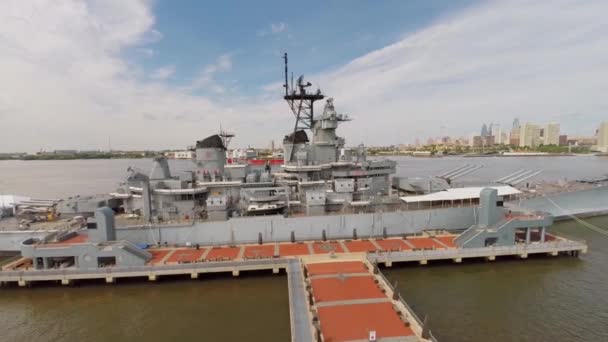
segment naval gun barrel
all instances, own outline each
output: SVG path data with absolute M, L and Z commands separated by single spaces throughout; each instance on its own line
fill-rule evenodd
M 539 174 L 543 172 L 544 171 L 541 170 L 534 172 L 525 176 L 522 178 L 521 178 L 514 180 L 511 181 L 511 185 L 516 185 Z
M 518 175 L 526 171 L 525 169 L 521 169 L 516 171 L 501 178 L 495 180 L 494 182 L 498 183 L 502 182 L 506 181 L 505 180 Z
M 446 178 L 450 177 L 451 174 L 461 171 L 461 170 L 470 166 L 469 164 L 466 164 L 446 172 L 438 176 L 440 178 Z
M 462 177 L 480 169 L 483 168 L 483 165 L 472 165 L 472 167 L 465 169 L 464 169 L 457 173 L 450 176 L 450 179 L 454 179 Z
M 534 172 L 533 170 L 524 170 L 526 171 L 522 172 L 515 176 L 510 177 L 502 181 L 501 183 L 508 183 L 506 184 L 513 182 L 513 181 L 522 177 L 524 177 Z

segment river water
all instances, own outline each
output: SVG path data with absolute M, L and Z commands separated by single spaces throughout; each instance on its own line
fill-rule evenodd
M 154 283 L 126 281 L 111 286 L 94 283 L 81 283 L 73 287 L 35 287 L 31 289 L 5 288 L 0 289 L 0 341 L 130 341 L 136 339 L 159 341 L 172 339 L 214 341 L 289 341 L 290 335 L 286 277 L 256 274 L 234 278 L 223 276 L 204 276 L 197 280 L 173 279 Z M 442 264 L 396 267 L 384 270 L 388 278 L 397 282 L 403 296 L 420 316 L 427 315 L 434 334 L 441 341 L 608 341 L 608 239 L 574 222 L 569 221 L 556 224 L 551 229 L 588 241 L 590 252 L 580 257 L 534 258 L 523 261 L 465 262 L 461 265 Z M 34 197 L 61 198 L 73 195 L 106 192 L 115 188 L 124 176 L 128 165 L 148 169 L 151 160 L 82 160 L 78 161 L 0 161 L 0 194 L 15 194 Z M 484 168 L 460 181 L 467 182 L 491 180 L 523 168 L 544 170 L 539 179 L 559 180 L 601 176 L 608 173 L 608 158 L 592 157 L 504 158 L 469 158 L 453 157 L 434 159 L 398 157 L 398 174 L 416 176 L 440 173 L 467 163 L 483 163 Z M 608 217 L 598 217 L 586 221 L 604 229 L 608 228 Z M 186 170 L 191 167 L 188 161 L 173 161 L 173 170 Z

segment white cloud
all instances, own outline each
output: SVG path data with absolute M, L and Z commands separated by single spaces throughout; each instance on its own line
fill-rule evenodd
M 287 29 L 287 24 L 283 22 L 278 22 L 280 23 L 275 23 L 271 24 L 271 31 L 273 34 L 277 34 L 283 32 Z
M 548 121 L 566 117 L 573 112 L 578 119 L 562 122 L 562 129 L 571 133 L 591 133 L 601 120 L 608 117 L 608 98 L 604 93 L 608 86 L 608 24 L 603 15 L 608 12 L 608 3 L 604 1 L 575 2 L 569 1 L 538 2 L 534 1 L 507 1 L 487 3 L 446 18 L 391 45 L 356 59 L 337 70 L 317 76 L 327 93 L 336 97 L 336 105 L 343 110 L 351 112 L 357 120 L 347 126 L 347 135 L 378 143 L 396 143 L 414 140 L 416 136 L 438 136 L 442 125 L 453 135 L 465 134 L 480 127 L 483 122 L 497 122 L 508 128 L 516 115 L 523 121 Z
M 220 117 L 228 124 L 238 111 L 218 104 L 206 97 L 191 95 L 189 91 L 156 82 L 145 77 L 140 67 L 125 60 L 122 55 L 126 48 L 141 49 L 161 36 L 153 31 L 154 20 L 149 1 L 93 1 L 84 3 L 71 1 L 49 1 L 26 2 L 16 0 L 0 2 L 0 82 L 4 90 L 0 94 L 0 123 L 3 128 L 0 151 L 36 151 L 40 149 L 83 148 L 105 148 L 110 135 L 115 148 L 152 149 L 188 146 L 195 140 L 215 131 Z M 209 75 L 230 70 L 232 65 L 230 56 L 221 56 L 215 64 L 204 69 Z M 155 73 L 159 77 L 170 76 L 172 68 L 168 67 Z M 222 91 L 216 85 L 212 91 Z M 201 132 L 202 123 L 208 129 Z
M 175 66 L 171 65 L 167 65 L 159 68 L 155 70 L 154 71 L 150 76 L 153 79 L 157 79 L 162 80 L 172 77 L 175 72 Z
M 485 122 L 500 122 L 506 127 L 516 114 L 521 119 L 542 121 L 563 118 L 562 129 L 577 133 L 590 132 L 608 112 L 608 77 L 608 23 L 603 16 L 608 10 L 608 1 L 576 2 L 557 0 L 551 2 L 519 1 L 485 3 L 441 20 L 386 47 L 360 57 L 337 69 L 310 76 L 311 81 L 319 83 L 327 94 L 333 96 L 338 110 L 351 114 L 356 120 L 346 124 L 341 132 L 350 144 L 379 144 L 412 141 L 418 136 L 438 135 L 441 128 L 454 135 L 467 134 Z M 259 98 L 243 97 L 228 91 L 217 82 L 218 75 L 232 70 L 231 55 L 220 56 L 214 63 L 203 68 L 193 81 L 193 87 L 223 94 L 220 103 L 213 96 L 195 96 L 190 89 L 174 87 L 142 74 L 141 67 L 122 58 L 126 49 L 150 49 L 150 42 L 160 39 L 162 35 L 155 31 L 150 1 L 92 1 L 84 3 L 54 0 L 30 2 L 10 0 L 0 3 L 0 123 L 2 130 L 1 151 L 33 151 L 41 149 L 80 148 L 104 148 L 111 134 L 114 148 L 152 148 L 183 147 L 218 130 L 219 123 L 237 133 L 234 145 L 267 145 L 270 139 L 278 139 L 292 127 L 292 116 L 280 99 L 280 85 Z M 281 61 L 276 59 L 278 74 Z
M 269 28 L 261 29 L 256 32 L 256 36 L 262 37 L 270 34 L 274 35 L 282 33 L 286 31 L 287 31 L 288 27 L 287 23 L 281 22 L 277 22 L 279 23 L 272 23 Z
M 202 70 L 195 78 L 192 83 L 191 87 L 189 89 L 193 90 L 200 89 L 206 90 L 210 90 L 216 93 L 224 93 L 226 89 L 215 80 L 215 75 L 219 73 L 228 72 L 232 69 L 232 58 L 230 54 L 223 54 L 217 58 L 216 62 L 212 64 L 206 65 Z

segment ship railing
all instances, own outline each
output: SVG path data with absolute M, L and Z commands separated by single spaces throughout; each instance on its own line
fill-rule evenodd
M 415 312 L 407 303 L 401 294 L 382 272 L 378 272 L 378 274 L 393 292 L 397 291 L 398 296 L 399 300 L 404 306 L 408 311 L 410 315 L 416 322 L 421 329 L 424 330 L 424 323 Z M 428 335 L 429 335 L 426 339 L 433 342 L 437 342 L 437 339 L 433 335 L 431 330 L 429 328 Z
M 574 237 L 570 235 L 560 232 L 551 231 L 551 232 L 546 233 L 555 236 L 562 239 L 573 241 L 587 245 L 587 241 L 585 239 L 577 238 L 579 237 Z

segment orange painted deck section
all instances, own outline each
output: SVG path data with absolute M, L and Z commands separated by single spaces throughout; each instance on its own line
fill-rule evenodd
M 336 274 L 361 273 L 368 273 L 369 271 L 365 265 L 365 264 L 359 261 L 346 261 L 344 262 L 333 262 L 315 263 L 306 265 L 307 270 L 309 276 Z
M 446 248 L 431 238 L 425 237 L 421 237 L 423 238 L 408 238 L 407 241 L 412 244 L 415 248 L 420 249 L 430 249 L 434 248 L 439 249 L 444 249 Z
M 220 260 L 229 260 L 236 259 L 239 253 L 240 248 L 236 247 L 213 247 L 207 255 L 205 260 L 211 260 L 209 261 Z
M 373 252 L 377 250 L 377 249 L 374 245 L 374 244 L 367 240 L 354 240 L 352 241 L 345 241 L 344 243 L 347 248 L 350 252 Z
M 361 304 L 320 307 L 318 309 L 321 331 L 326 342 L 344 341 L 353 340 L 367 340 L 369 336 L 369 331 L 375 331 L 378 339 L 382 338 L 414 335 L 413 331 L 402 322 L 396 313 L 391 303 L 375 303 L 373 304 Z
M 329 241 L 327 242 L 315 242 L 312 244 L 313 248 L 315 254 L 323 254 L 333 252 L 331 251 L 338 253 L 343 253 L 344 252 L 342 248 L 339 244 L 338 242 L 333 241 Z
M 313 296 L 316 302 L 324 302 L 359 299 L 382 298 L 386 297 L 374 280 L 373 276 L 358 276 L 348 277 L 311 279 L 311 284 L 313 292 Z
M 384 251 L 394 251 L 411 250 L 412 248 L 406 243 L 403 240 L 399 239 L 386 239 L 382 240 L 377 240 L 376 243 L 380 246 L 381 246 Z
M 280 244 L 279 247 L 280 256 L 292 256 L 305 255 L 309 255 L 308 245 L 304 243 L 291 243 L 289 244 Z
M 457 248 L 457 246 L 454 242 L 456 236 L 438 236 L 440 237 L 435 237 L 435 239 L 441 242 L 447 246 L 451 248 Z
M 203 248 L 199 250 L 193 249 L 178 249 L 167 259 L 167 263 L 187 263 L 198 262 L 207 249 Z
M 147 263 L 151 264 L 155 264 L 160 262 L 166 255 L 172 251 L 173 250 L 166 249 L 168 250 L 148 250 L 148 252 L 152 254 L 152 259 Z
M 272 258 L 274 255 L 275 245 L 250 245 L 245 247 L 243 257 L 247 259 L 248 258 Z

